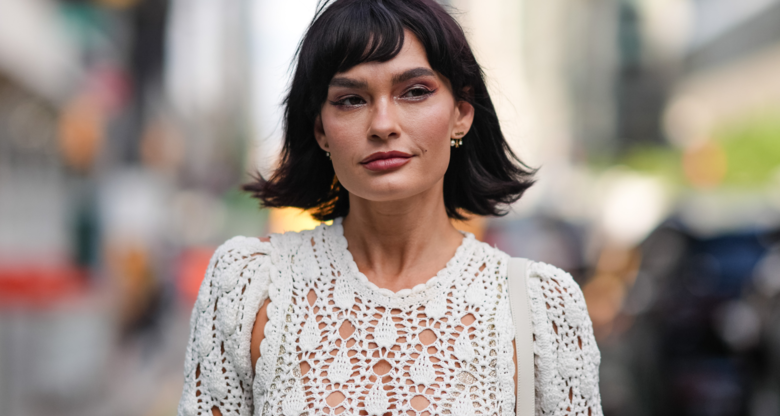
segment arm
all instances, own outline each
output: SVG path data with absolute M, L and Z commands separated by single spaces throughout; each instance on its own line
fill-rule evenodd
M 252 383 L 254 376 L 250 349 L 252 332 L 258 309 L 267 296 L 270 264 L 266 255 L 271 247 L 269 243 L 237 236 L 219 247 L 212 258 L 191 316 L 190 327 L 191 331 L 185 359 L 184 386 L 178 410 L 178 416 L 237 414 L 242 415 L 251 415 L 253 410 Z
M 598 385 L 598 370 L 600 362 L 600 354 L 594 338 L 592 326 L 581 289 L 569 274 L 552 266 L 541 263 L 532 263 L 530 267 L 529 292 L 532 310 L 535 341 L 534 346 L 536 374 L 536 415 L 556 414 L 598 416 L 602 416 L 601 400 Z
M 260 345 L 265 337 L 264 333 L 266 324 L 268 323 L 268 316 L 267 309 L 270 302 L 270 298 L 266 298 L 257 314 L 252 332 L 251 343 L 251 356 L 252 368 L 256 368 L 258 359 L 261 357 L 260 350 Z M 215 416 L 221 416 L 220 414 Z

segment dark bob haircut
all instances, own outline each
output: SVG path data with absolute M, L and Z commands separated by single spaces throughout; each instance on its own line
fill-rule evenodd
M 522 163 L 510 149 L 504 137 L 481 70 L 458 23 L 434 0 L 324 0 L 319 6 L 316 15 L 298 49 L 297 62 L 289 92 L 285 100 L 284 124 L 284 143 L 279 166 L 268 180 L 257 174 L 256 181 L 243 186 L 266 207 L 296 207 L 309 210 L 317 220 L 329 220 L 349 213 L 349 192 L 338 183 L 332 164 L 315 140 L 315 122 L 327 97 L 329 84 L 334 75 L 365 62 L 386 62 L 396 56 L 402 48 L 405 29 L 414 34 L 424 47 L 431 68 L 449 80 L 456 101 L 468 101 L 475 109 L 473 123 L 460 148 L 452 148 L 450 163 L 444 177 L 444 199 L 447 215 L 455 219 L 464 219 L 464 214 L 503 216 L 507 211 L 507 205 L 518 200 L 533 183 L 534 170 Z

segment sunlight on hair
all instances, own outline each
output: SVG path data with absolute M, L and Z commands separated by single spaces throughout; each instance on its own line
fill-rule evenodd
M 460 231 L 469 232 L 475 235 L 475 239 L 482 241 L 485 231 L 487 224 L 487 218 L 482 216 L 469 215 L 467 219 L 463 220 L 451 220 L 454 227 Z
M 268 229 L 269 233 L 282 233 L 290 231 L 296 232 L 313 229 L 319 225 L 320 221 L 315 220 L 307 211 L 296 208 L 282 208 L 278 209 L 271 209 L 268 224 Z M 325 223 L 331 223 L 331 220 Z

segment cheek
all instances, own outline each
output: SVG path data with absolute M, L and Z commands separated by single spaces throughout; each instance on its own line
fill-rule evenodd
M 426 159 L 432 159 L 443 160 L 445 164 L 449 162 L 450 148 L 450 137 L 452 122 L 452 112 L 446 110 L 447 108 L 438 107 L 425 112 L 421 112 L 414 115 L 410 115 L 404 129 L 409 135 L 415 144 L 417 144 L 423 152 Z
M 322 117 L 323 128 L 327 137 L 328 145 L 334 152 L 343 153 L 344 150 L 355 149 L 355 145 L 359 144 L 366 140 L 365 131 L 365 120 L 361 118 L 361 114 L 357 113 L 350 115 L 340 115 L 332 114 L 323 110 L 321 117 Z
M 365 148 L 366 137 L 364 123 L 360 120 L 354 118 L 334 117 L 324 118 L 323 125 L 327 138 L 334 170 L 336 175 L 343 184 L 353 182 L 352 178 L 359 173 L 358 164 L 360 156 L 360 150 Z

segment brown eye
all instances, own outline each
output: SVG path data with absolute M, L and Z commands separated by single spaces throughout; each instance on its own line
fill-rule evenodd
M 415 87 L 405 92 L 402 97 L 416 99 L 423 98 L 433 93 L 433 91 L 426 88 L 420 87 Z
M 339 107 L 349 108 L 358 107 L 365 103 L 365 100 L 364 100 L 358 96 L 347 96 L 335 101 L 331 101 L 332 105 Z
M 343 98 L 342 102 L 344 105 L 351 106 L 360 105 L 358 104 L 363 104 L 365 101 L 358 97 L 348 97 L 344 99 Z

